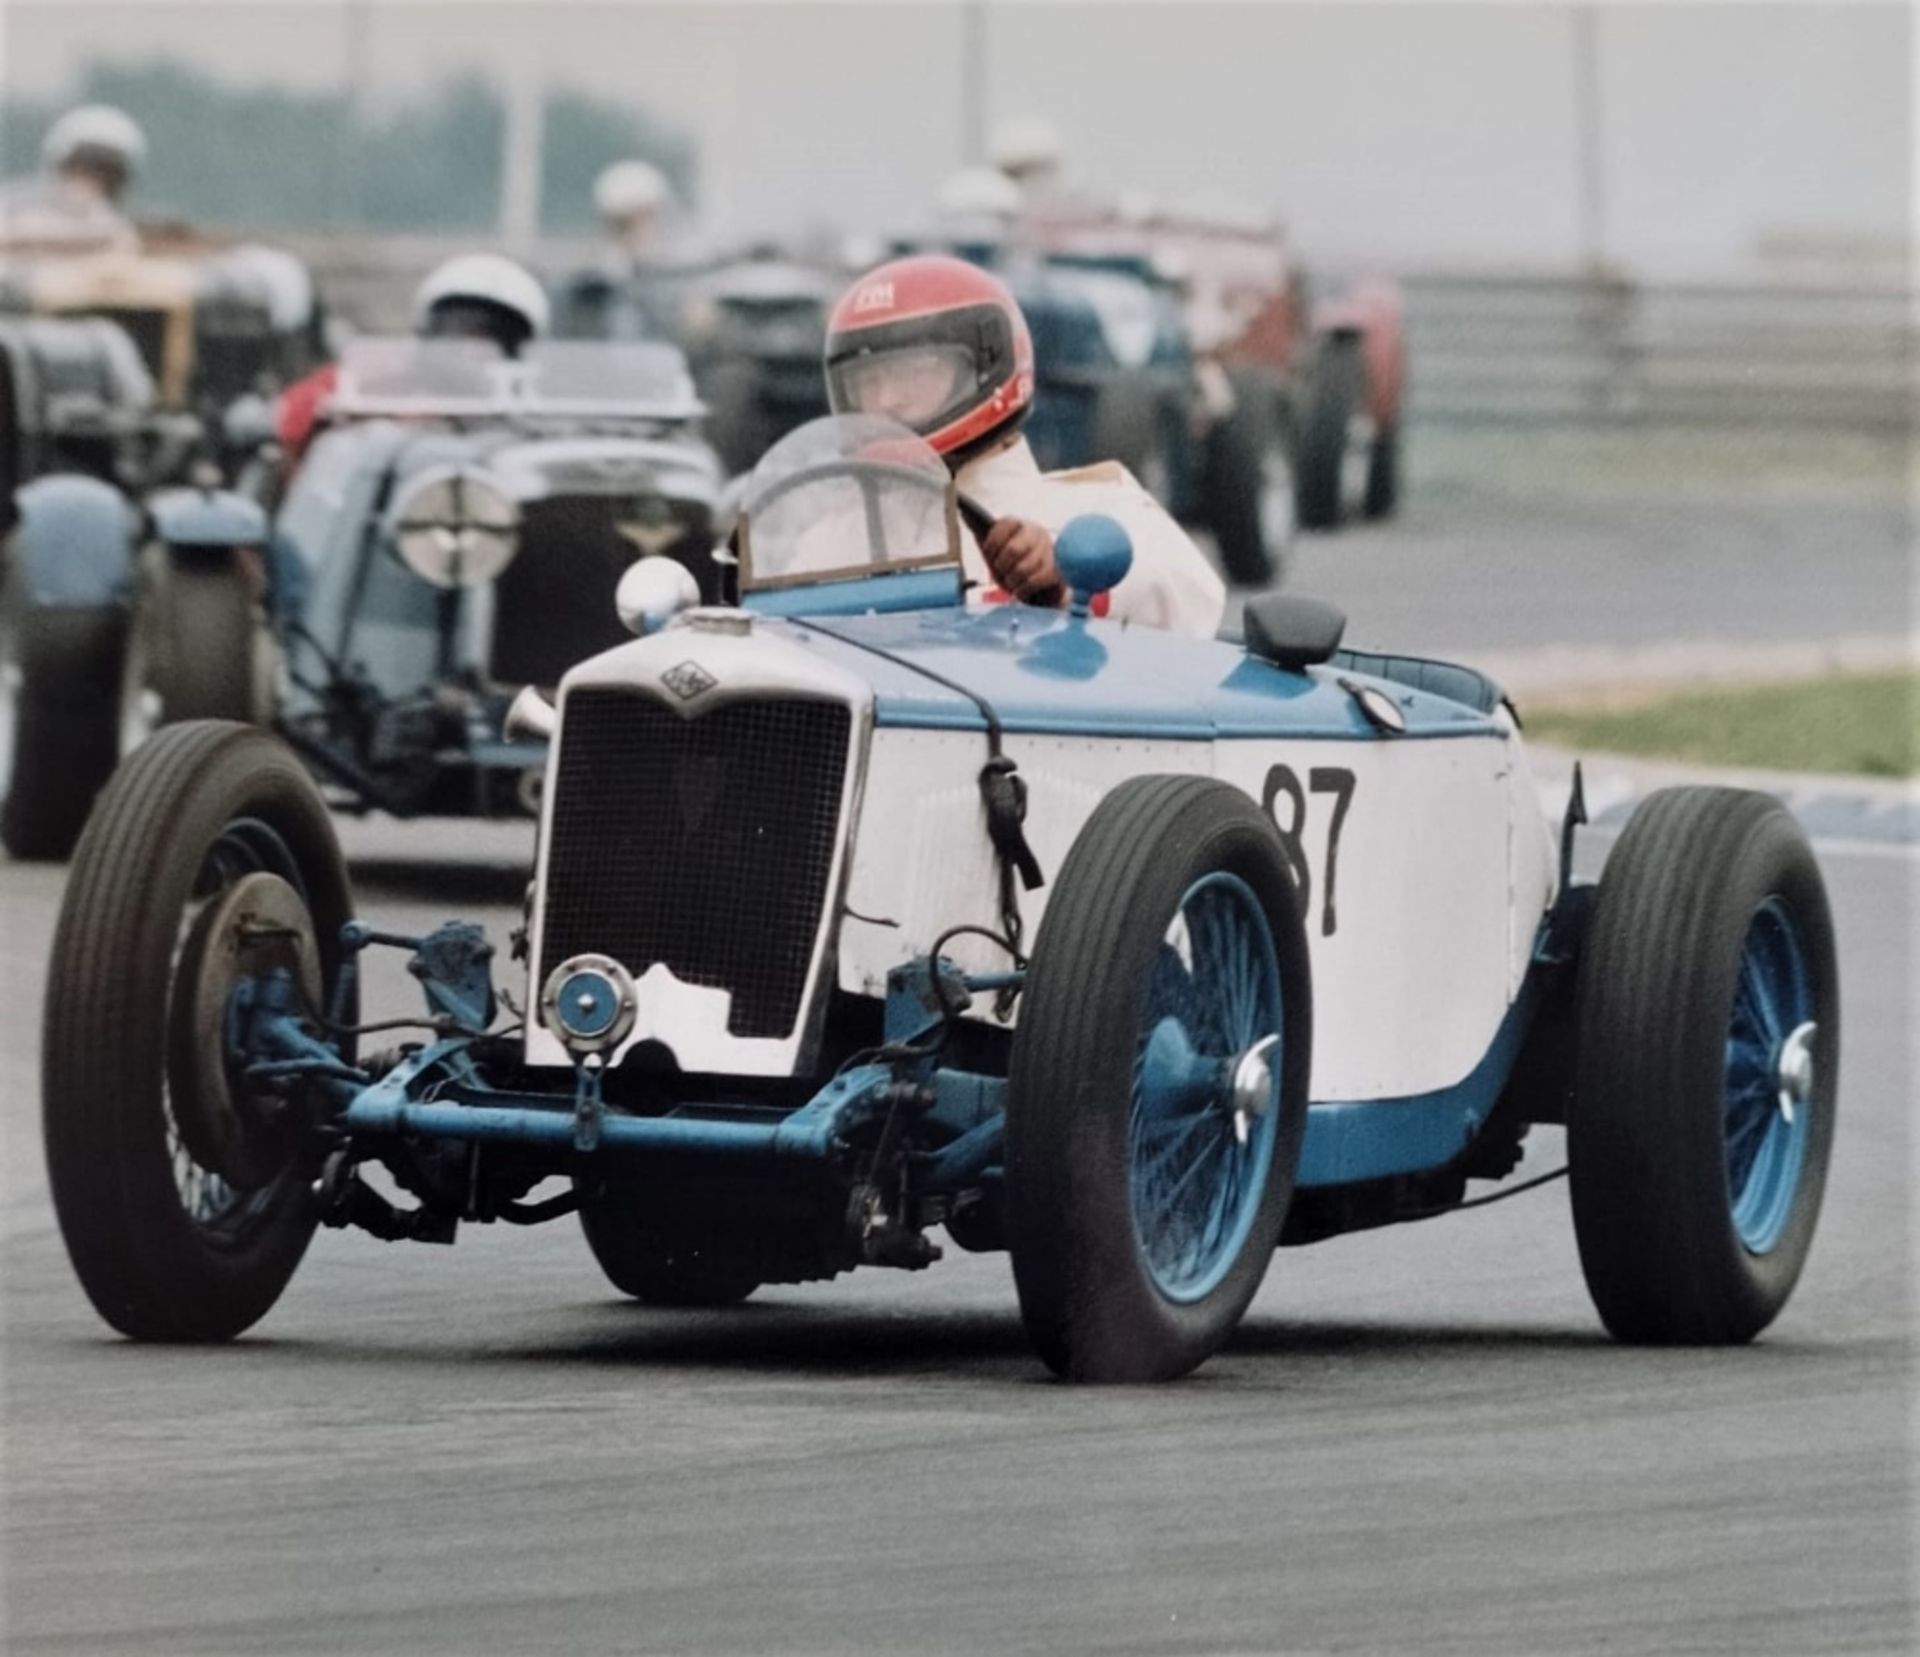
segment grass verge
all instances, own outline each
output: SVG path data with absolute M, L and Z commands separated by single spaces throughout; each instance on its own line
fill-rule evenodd
M 1793 683 L 1685 692 L 1631 707 L 1584 708 L 1576 705 L 1547 707 L 1527 715 L 1527 735 L 1573 750 L 1613 752 L 1718 765 L 1809 772 L 1852 773 L 1884 777 L 1913 776 L 1920 761 L 1920 672 L 1845 675 Z

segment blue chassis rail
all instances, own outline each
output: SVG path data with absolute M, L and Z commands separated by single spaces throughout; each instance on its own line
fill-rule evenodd
M 422 940 L 353 927 L 345 935 L 349 964 L 369 942 L 412 948 L 430 1008 L 465 1029 L 427 1045 L 375 1081 L 301 1026 L 288 983 L 268 981 L 237 1002 L 229 1029 L 236 1056 L 254 1078 L 306 1076 L 326 1087 L 337 1108 L 332 1125 L 353 1139 L 404 1136 L 615 1154 L 711 1156 L 735 1160 L 825 1164 L 848 1145 L 848 1136 L 910 1102 L 914 1122 L 946 1131 L 945 1144 L 913 1155 L 914 1189 L 925 1196 L 956 1192 L 999 1177 L 1006 1089 L 1004 1079 L 938 1067 L 932 1049 L 915 1050 L 968 995 L 1016 983 L 1017 972 L 965 977 L 947 961 L 912 963 L 891 975 L 884 1024 L 891 1062 L 860 1064 L 831 1079 L 806 1105 L 787 1112 L 743 1101 L 641 1116 L 605 1108 L 598 1065 L 578 1064 L 568 1093 L 503 1091 L 490 1086 L 471 1055 L 493 1006 L 485 945 L 477 929 L 457 922 Z M 1438 1169 L 1460 1156 L 1484 1124 L 1508 1081 L 1539 1001 L 1541 972 L 1527 980 L 1480 1064 L 1455 1086 L 1417 1097 L 1311 1103 L 1297 1185 L 1335 1186 Z

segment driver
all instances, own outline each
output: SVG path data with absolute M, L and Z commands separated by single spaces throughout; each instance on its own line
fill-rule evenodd
M 413 300 L 413 330 L 420 338 L 470 338 L 492 341 L 509 358 L 549 331 L 550 311 L 547 295 L 538 280 L 516 261 L 492 252 L 457 255 L 441 263 L 418 285 Z M 278 437 L 290 463 L 298 459 L 311 439 L 324 406 L 337 385 L 338 366 L 328 362 L 288 388 L 280 399 L 277 417 Z
M 0 237 L 11 243 L 115 250 L 137 248 L 139 237 L 121 209 L 122 196 L 144 162 L 148 146 L 140 126 L 121 109 L 95 103 L 70 109 L 52 124 L 42 145 L 43 175 L 8 187 L 0 197 Z
M 961 495 L 978 503 L 997 519 L 976 547 L 969 539 L 963 548 L 970 576 L 999 585 L 987 598 L 1059 606 L 1067 599 L 1054 556 L 1054 534 L 1082 513 L 1106 513 L 1127 528 L 1135 550 L 1132 569 L 1108 597 L 1112 618 L 1211 638 L 1225 611 L 1223 582 L 1189 536 L 1121 464 L 1106 463 L 1059 473 L 1043 474 L 1020 430 L 1034 397 L 1033 347 L 1026 320 L 1006 287 L 990 273 L 953 257 L 924 255 L 894 261 L 866 274 L 840 299 L 829 320 L 825 356 L 829 402 L 834 412 L 886 415 L 917 432 L 945 459 Z
M 508 357 L 516 357 L 525 345 L 547 333 L 551 312 L 546 292 L 535 277 L 516 261 L 494 252 L 457 255 L 435 268 L 421 283 L 413 298 L 414 331 L 424 338 L 490 338 Z

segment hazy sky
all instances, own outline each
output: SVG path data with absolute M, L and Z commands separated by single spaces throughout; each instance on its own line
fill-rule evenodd
M 1550 4 L 1084 3 L 997 0 L 984 8 L 988 115 L 1045 111 L 1091 182 L 1170 195 L 1208 186 L 1279 207 L 1310 248 L 1428 262 L 1556 264 L 1572 259 L 1581 243 L 1574 13 Z M 25 96 L 60 92 L 94 52 L 129 61 L 171 56 L 238 82 L 341 86 L 356 74 L 367 97 L 406 91 L 460 70 L 541 75 L 645 107 L 698 139 L 708 208 L 722 229 L 785 228 L 818 217 L 874 229 L 914 222 L 962 149 L 962 8 L 951 0 L 874 3 L 422 3 L 117 3 L 5 0 L 4 86 Z M 1910 225 L 1915 51 L 1907 8 L 1891 5 L 1600 5 L 1593 18 L 1607 248 L 1648 272 L 1739 267 L 1762 236 L 1905 241 Z

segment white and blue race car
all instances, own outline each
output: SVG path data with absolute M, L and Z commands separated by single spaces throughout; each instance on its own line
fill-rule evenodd
M 166 729 L 137 752 L 104 794 L 80 846 L 53 952 L 44 1047 L 46 1141 L 59 1220 L 83 1285 L 106 1321 L 137 1339 L 231 1338 L 271 1308 L 320 1223 L 445 1242 L 462 1222 L 534 1222 L 574 1213 L 613 1284 L 649 1303 L 710 1304 L 864 1265 L 928 1266 L 940 1227 L 962 1248 L 1010 1250 L 1026 1327 L 1049 1367 L 1082 1380 L 1164 1379 L 1194 1368 L 1230 1336 L 1280 1245 L 1440 1213 L 1513 1170 L 1531 1123 L 1565 1123 L 1579 1252 L 1601 1318 L 1630 1341 L 1744 1342 L 1780 1311 L 1808 1254 L 1834 1131 L 1838 1046 L 1834 939 L 1818 870 L 1793 820 L 1767 796 L 1707 788 L 1657 794 L 1636 812 L 1597 887 L 1569 880 L 1578 793 L 1558 836 L 1543 818 L 1520 739 L 1495 685 L 1466 667 L 1342 651 L 1337 611 L 1284 593 L 1248 605 L 1245 642 L 1192 641 L 1094 619 L 1094 599 L 1125 576 L 1131 549 L 1109 520 L 1078 520 L 1058 543 L 1069 608 L 966 605 L 959 539 L 977 513 L 920 440 L 868 419 L 832 419 L 796 431 L 754 473 L 737 535 L 737 605 L 700 606 L 680 565 L 638 565 L 619 594 L 632 639 L 569 670 L 552 702 L 523 693 L 512 722 L 550 740 L 535 879 L 512 954 L 527 963 L 523 997 L 495 988 L 493 945 L 464 922 L 405 938 L 356 920 L 330 821 L 301 764 L 263 731 L 211 722 Z M 396 946 L 426 993 L 414 1040 L 377 1048 L 358 1008 L 363 954 Z M 383 1164 L 402 1201 L 363 1176 Z

